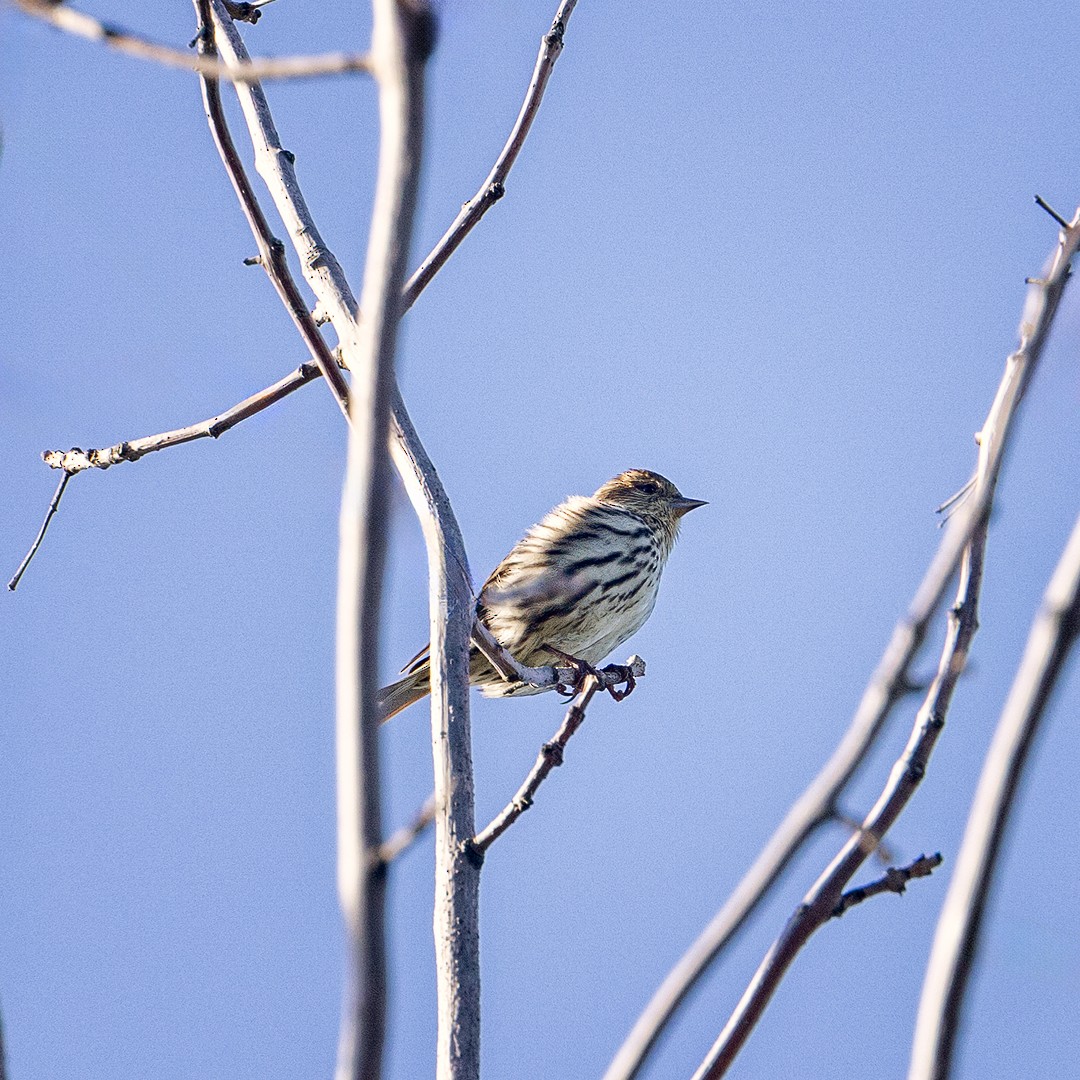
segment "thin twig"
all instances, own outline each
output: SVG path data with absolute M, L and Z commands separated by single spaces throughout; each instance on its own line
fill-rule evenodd
M 268 190 L 295 250 L 305 279 L 318 299 L 319 308 L 329 315 L 342 346 L 346 367 L 355 362 L 358 337 L 357 303 L 339 261 L 322 239 L 297 178 L 295 156 L 283 147 L 264 92 L 258 82 L 248 82 L 235 87 L 253 147 L 256 168 Z M 212 0 L 211 7 L 217 46 L 222 57 L 230 66 L 248 63 L 248 55 L 242 38 L 223 0 Z
M 205 438 L 217 438 L 236 425 L 263 410 L 322 374 L 315 363 L 306 363 L 278 382 L 239 403 L 223 413 L 196 424 L 151 436 L 119 443 L 106 448 L 85 450 L 74 448 L 68 451 L 51 450 L 43 453 L 42 458 L 51 468 L 64 470 L 69 475 L 93 468 L 104 469 L 123 462 L 133 462 L 148 454 L 181 444 Z
M 411 821 L 397 830 L 380 845 L 378 856 L 384 866 L 395 860 L 417 841 L 435 821 L 435 796 L 433 792 L 416 813 Z
M 542 39 L 532 77 L 517 119 L 505 144 L 491 171 L 475 195 L 463 207 L 444 235 L 410 278 L 404 289 L 404 306 L 408 309 L 469 233 L 488 211 L 505 193 L 506 180 L 520 152 L 534 120 L 555 64 L 563 49 L 565 30 L 578 0 L 562 0 L 549 30 Z
M 1019 331 L 1019 348 L 1007 359 L 1003 378 L 978 441 L 980 453 L 973 497 L 954 518 L 955 523 L 971 522 L 975 526 L 964 558 L 957 603 L 950 612 L 948 632 L 936 676 L 916 717 L 910 739 L 858 835 L 849 840 L 818 879 L 762 961 L 740 1001 L 693 1080 L 715 1080 L 723 1076 L 755 1026 L 790 965 L 814 932 L 829 919 L 845 887 L 867 857 L 868 847 L 886 834 L 914 793 L 925 774 L 977 626 L 977 603 L 981 584 L 987 526 L 993 494 L 1019 403 L 1035 370 L 1068 278 L 1070 264 L 1080 242 L 1080 209 L 1071 227 L 1060 235 L 1044 276 L 1029 286 Z M 945 534 L 944 542 L 958 528 L 954 523 Z
M 551 740 L 543 744 L 532 768 L 514 796 L 487 826 L 472 839 L 470 847 L 482 857 L 491 845 L 532 805 L 537 790 L 553 769 L 563 763 L 566 745 L 584 721 L 587 707 L 597 692 L 626 680 L 613 670 L 585 674 L 559 728 Z M 640 657 L 632 656 L 625 667 L 638 679 L 645 674 L 645 665 Z
M 48 507 L 44 520 L 34 541 L 7 586 L 9 591 L 14 591 L 17 587 L 21 578 L 40 547 L 53 517 L 57 511 L 66 486 L 72 474 L 65 471 L 60 480 Z
M 984 763 L 953 875 L 938 922 L 920 1002 L 914 1036 L 909 1080 L 947 1080 L 966 989 L 977 951 L 985 908 L 1002 842 L 1029 752 L 1054 687 L 1080 631 L 1080 522 L 1079 518 L 1045 593 L 1043 605 L 1032 626 L 1025 650 Z
M 830 917 L 839 918 L 852 908 L 877 895 L 884 893 L 894 893 L 901 896 L 906 890 L 906 885 L 910 880 L 929 876 L 943 861 L 940 852 L 931 856 L 921 855 L 904 867 L 891 867 L 878 879 L 864 886 L 854 888 L 843 893 L 839 902 L 832 912 Z
M 370 73 L 371 63 L 369 56 L 340 53 L 274 58 L 256 58 L 238 67 L 225 64 L 211 56 L 200 55 L 159 43 L 114 24 L 102 21 L 55 0 L 13 0 L 25 13 L 45 21 L 58 29 L 82 38 L 100 42 L 124 54 L 170 67 L 184 69 L 209 78 L 238 82 L 266 79 L 299 79 L 351 73 Z
M 206 111 L 214 140 L 259 249 L 259 260 L 303 338 L 313 359 L 329 385 L 345 416 L 349 417 L 349 388 L 334 358 L 314 321 L 289 269 L 282 242 L 273 236 L 236 150 L 223 110 L 219 83 L 216 79 L 200 77 Z M 194 0 L 199 20 L 198 42 L 201 54 L 216 55 L 208 0 Z
M 386 864 L 380 858 L 382 839 L 377 693 L 379 621 L 385 557 L 390 464 L 386 446 L 394 385 L 393 371 L 401 312 L 400 297 L 417 204 L 424 124 L 424 67 L 434 45 L 435 19 L 425 3 L 399 4 L 397 0 L 373 0 L 372 52 L 378 89 L 380 147 L 361 301 L 366 316 L 359 328 L 353 375 L 347 466 L 341 506 L 337 633 L 338 887 L 347 930 L 349 967 L 338 1044 L 336 1080 L 377 1080 L 381 1076 L 387 1005 L 385 919 Z
M 979 438 L 979 461 L 972 494 L 953 514 L 905 617 L 897 624 L 885 652 L 836 751 L 791 809 L 731 896 L 663 981 L 612 1061 L 603 1080 L 629 1080 L 636 1075 L 681 1002 L 773 886 L 792 858 L 822 823 L 830 818 L 838 797 L 869 752 L 894 704 L 911 690 L 908 673 L 957 565 L 963 561 L 960 585 L 961 602 L 950 614 L 950 629 L 938 673 L 920 712 L 916 727 L 924 727 L 927 739 L 919 742 L 913 762 L 928 752 L 944 721 L 944 712 L 977 624 L 975 609 L 981 578 L 982 542 L 995 487 L 1017 408 L 1037 363 L 1068 277 L 1068 268 L 1078 243 L 1075 229 L 1060 240 L 1045 276 L 1029 286 L 1020 325 L 1020 348 L 1008 358 L 1000 385 Z M 829 879 L 830 896 L 820 895 L 814 919 L 826 919 L 850 875 L 842 881 Z M 845 847 L 860 854 L 849 870 L 853 874 L 867 854 L 866 836 L 859 835 Z M 880 839 L 884 831 L 872 828 L 865 835 Z M 736 1052 L 749 1030 L 749 1026 L 732 1048 Z M 756 992 L 757 978 L 746 993 Z M 771 951 L 762 966 L 776 958 Z M 698 1075 L 720 1076 L 723 1070 Z M 702 1068 L 715 1060 L 711 1053 Z M 768 997 L 757 1003 L 763 1009 Z

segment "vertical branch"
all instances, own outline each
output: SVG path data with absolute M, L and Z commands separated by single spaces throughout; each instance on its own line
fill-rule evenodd
M 416 434 L 403 401 L 395 388 L 394 419 L 396 437 L 391 442 L 391 453 L 422 524 L 428 554 L 431 649 L 431 712 L 436 808 L 436 854 L 434 927 L 438 1005 L 437 1080 L 475 1080 L 479 1075 L 480 1041 L 480 983 L 478 913 L 481 858 L 470 846 L 475 829 L 474 795 L 469 714 L 468 654 L 475 607 L 464 544 L 452 507 Z
M 361 300 L 366 316 L 358 331 L 358 349 L 353 364 L 348 457 L 341 510 L 337 634 L 338 887 L 349 940 L 349 970 L 340 1031 L 337 1080 L 376 1080 L 380 1076 L 386 1012 L 385 867 L 380 851 L 382 837 L 376 705 L 379 615 L 386 536 L 388 469 L 386 446 L 402 288 L 416 202 L 422 137 L 424 64 L 433 44 L 434 23 L 426 6 L 391 0 L 373 0 L 372 60 L 379 88 L 380 143 L 377 179 Z
M 917 1017 L 909 1080 L 944 1080 L 949 1074 L 964 995 L 977 949 L 984 910 L 1003 836 L 1027 755 L 1055 683 L 1080 628 L 1080 522 L 1079 518 L 1047 589 L 1042 608 L 1034 623 L 1017 673 L 983 766 L 954 872 L 938 922 Z

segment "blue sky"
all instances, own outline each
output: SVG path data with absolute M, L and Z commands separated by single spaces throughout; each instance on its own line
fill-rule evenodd
M 750 5 L 601 5 L 581 0 L 538 122 L 501 201 L 406 317 L 399 371 L 410 409 L 458 511 L 477 581 L 550 506 L 632 465 L 654 468 L 709 505 L 687 519 L 652 619 L 627 648 L 646 657 L 650 671 L 629 701 L 599 701 L 533 808 L 489 853 L 481 886 L 485 1073 L 556 1080 L 598 1076 L 659 980 L 719 905 L 837 740 L 939 537 L 932 509 L 963 483 L 1020 315 L 1026 276 L 1037 273 L 1056 238 L 1036 191 L 1069 216 L 1080 197 L 1080 164 L 1068 126 L 1080 76 L 1063 58 L 1079 27 L 1073 5 Z M 231 1080 L 331 1073 L 343 950 L 334 883 L 332 674 L 336 537 L 345 431 L 329 393 L 318 383 L 222 437 L 74 479 L 39 560 L 2 608 L 4 716 L 0 993 L 12 1076 Z M 195 80 L 67 39 L 6 9 L 0 13 L 2 90 L 0 428 L 4 459 L 0 550 L 13 570 L 36 529 L 56 480 L 38 458 L 44 448 L 105 445 L 212 417 L 306 358 L 263 273 L 241 264 L 255 249 L 209 140 Z M 981 761 L 1043 589 L 1077 512 L 1080 300 L 1068 294 L 1021 418 L 992 530 L 979 638 L 925 783 L 889 838 L 901 858 L 940 849 L 946 865 L 903 897 L 881 897 L 821 931 L 796 964 L 731 1074 L 740 1077 L 902 1076 L 928 947 Z M 1067 1074 L 1074 1059 L 1080 956 L 1075 929 L 1079 685 L 1063 684 L 1034 755 L 992 903 L 957 1066 L 961 1078 Z M 481 182 L 509 131 L 554 5 L 443 4 L 441 41 L 431 69 L 428 153 L 414 265 Z M 320 226 L 358 286 L 376 149 L 374 90 L 363 78 L 269 87 L 272 108 Z M 392 1004 L 386 1076 L 400 1080 L 432 1072 L 431 840 L 395 865 L 391 885 Z M 824 832 L 796 864 L 664 1041 L 649 1078 L 690 1075 L 769 943 L 844 836 Z M 509 797 L 562 715 L 556 699 L 475 700 L 478 819 L 487 820 Z M 423 543 L 404 494 L 397 490 L 387 589 L 386 676 L 426 638 Z M 246 38 L 253 54 L 364 48 L 367 7 L 278 0 Z M 431 789 L 426 715 L 415 708 L 385 730 L 387 822 L 403 822 Z M 118 1 L 96 12 L 178 44 L 193 36 L 192 10 Z M 873 801 L 909 731 L 913 706 L 901 709 L 847 801 L 856 813 Z M 940 628 L 918 670 L 930 671 Z

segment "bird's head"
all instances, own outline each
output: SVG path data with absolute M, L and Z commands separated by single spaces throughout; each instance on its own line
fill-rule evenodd
M 657 522 L 672 529 L 677 528 L 678 520 L 689 511 L 707 504 L 703 501 L 684 498 L 672 482 L 656 472 L 631 468 L 603 484 L 594 494 L 594 498 L 604 504 L 618 507 L 645 519 Z

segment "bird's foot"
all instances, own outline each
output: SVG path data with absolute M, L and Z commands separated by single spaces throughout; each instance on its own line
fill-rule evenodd
M 586 676 L 591 675 L 600 679 L 600 674 L 594 666 L 583 660 L 567 653 L 552 646 L 545 644 L 543 648 L 574 671 L 575 678 L 571 684 L 558 683 L 555 688 L 566 700 L 574 697 Z
M 544 649 L 563 662 L 575 672 L 575 678 L 572 685 L 558 684 L 555 689 L 569 699 L 573 697 L 586 675 L 593 675 L 608 692 L 615 701 L 621 701 L 633 691 L 636 685 L 635 673 L 631 667 L 613 664 L 599 670 L 587 662 L 548 645 L 543 645 Z M 626 689 L 618 689 L 622 685 Z
M 612 664 L 602 669 L 603 673 L 618 677 L 606 686 L 607 691 L 616 702 L 621 701 L 631 694 L 636 686 L 636 679 L 633 669 L 628 666 Z M 626 689 L 618 689 L 619 685 L 624 685 Z

